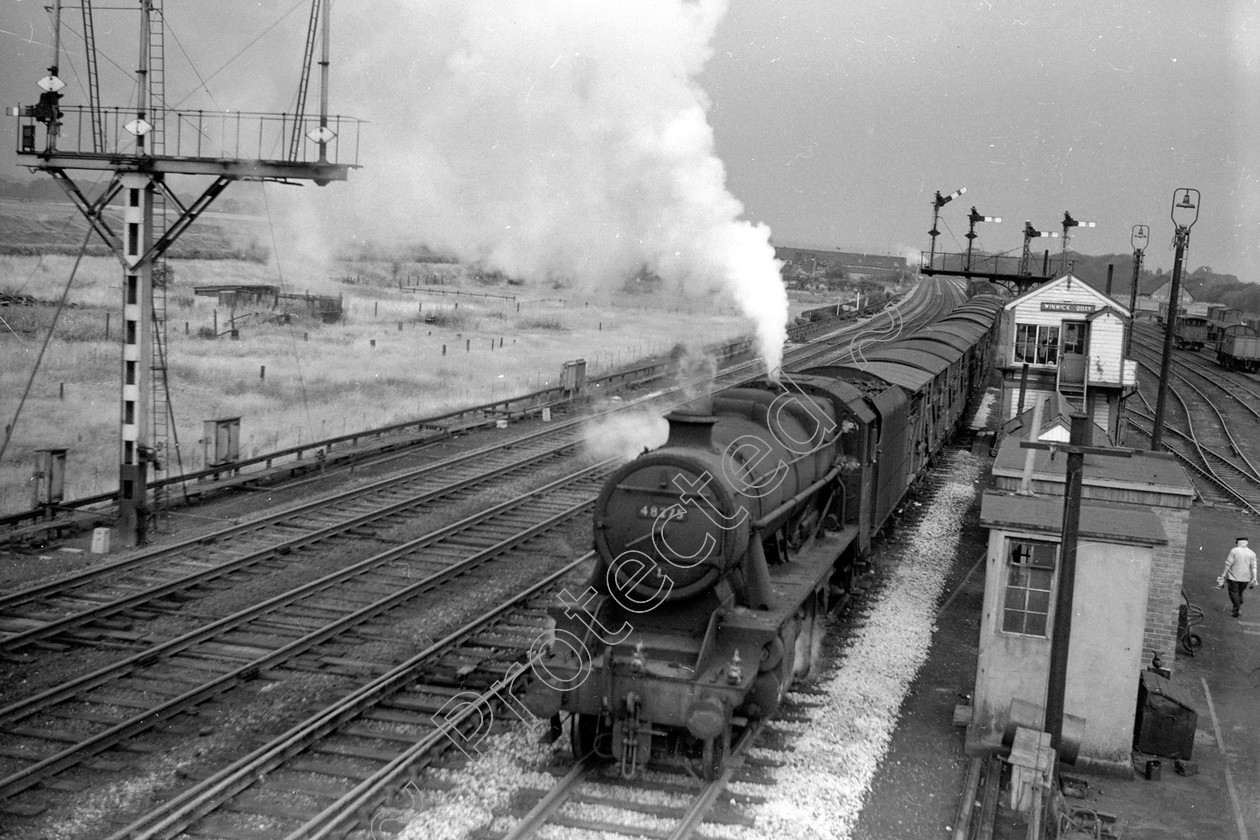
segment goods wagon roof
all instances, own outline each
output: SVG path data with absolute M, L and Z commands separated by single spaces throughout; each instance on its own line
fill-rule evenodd
M 918 368 L 893 361 L 872 361 L 853 363 L 848 366 L 874 375 L 888 383 L 916 392 L 921 391 L 934 378 L 932 374 Z
M 864 358 L 870 361 L 889 361 L 911 366 L 935 375 L 943 371 L 954 361 L 961 357 L 959 353 L 937 342 L 931 342 L 931 349 L 918 346 L 923 343 L 912 339 L 900 343 L 895 347 L 864 352 Z
M 928 339 L 917 333 L 914 337 L 899 341 L 887 350 L 907 350 L 919 353 L 924 353 L 941 358 L 949 365 L 958 363 L 964 355 L 962 351 L 944 342 Z M 918 362 L 912 362 L 917 366 Z M 881 351 L 872 351 L 877 353 Z
M 936 326 L 952 323 L 961 323 L 965 322 L 974 324 L 983 328 L 986 330 L 991 327 L 995 319 L 991 313 L 976 311 L 960 311 L 956 310 L 945 318 L 940 321 L 936 322 Z
M 956 311 L 994 312 L 999 311 L 1002 307 L 1004 302 L 996 298 L 983 299 L 985 300 L 973 299 L 968 301 L 955 308 Z
M 966 345 L 960 349 L 969 350 L 977 345 L 988 331 L 976 324 L 956 321 L 935 325 L 919 334 L 925 337 L 929 336 L 937 340 L 948 340 L 952 342 L 952 346 L 958 347 L 960 341 Z
M 807 384 L 830 393 L 847 406 L 862 422 L 869 423 L 874 419 L 874 415 L 863 397 L 863 392 L 851 384 L 837 377 L 831 369 L 810 369 L 804 371 L 799 375 L 793 375 L 791 381 L 799 384 L 803 387 Z
M 972 342 L 989 331 L 989 327 L 966 319 L 945 319 L 926 328 L 928 332 L 942 331 L 961 336 Z
M 935 326 L 918 332 L 915 336 L 915 340 L 944 344 L 960 353 L 964 352 L 971 348 L 975 343 L 979 333 L 965 332 L 945 327 Z

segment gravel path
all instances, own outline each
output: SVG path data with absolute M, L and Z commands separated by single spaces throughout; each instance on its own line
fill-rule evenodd
M 889 747 L 907 691 L 927 656 L 935 626 L 936 608 L 954 561 L 966 513 L 976 494 L 981 461 L 966 452 L 949 455 L 941 471 L 943 482 L 919 522 L 897 536 L 887 574 L 893 578 L 872 605 L 865 625 L 852 632 L 837 661 L 828 668 L 807 701 L 819 704 L 809 724 L 793 724 L 802 731 L 791 753 L 775 755 L 788 764 L 772 771 L 776 784 L 768 801 L 759 810 L 756 829 L 729 832 L 736 840 L 802 840 L 806 838 L 850 838 L 879 766 Z

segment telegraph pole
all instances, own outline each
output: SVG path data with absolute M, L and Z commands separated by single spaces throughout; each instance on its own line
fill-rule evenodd
M 1021 448 L 1068 452 L 1063 516 L 1062 520 L 1059 571 L 1051 646 L 1051 658 L 1046 693 L 1045 731 L 1051 735 L 1051 746 L 1061 752 L 1068 659 L 1070 645 L 1079 525 L 1083 480 L 1083 463 L 1086 454 L 1131 458 L 1132 451 L 1107 447 L 1094 447 L 1090 445 L 1092 419 L 1084 412 L 1073 412 L 1071 420 L 1071 434 L 1069 444 L 1026 441 L 1020 444 Z
M 1199 191 L 1192 188 L 1178 188 L 1174 193 L 1174 202 L 1171 213 L 1175 228 L 1174 238 L 1175 256 L 1165 327 L 1164 342 L 1160 371 L 1159 386 L 1151 442 L 1151 451 L 1159 451 L 1162 446 L 1164 416 L 1177 310 L 1179 301 L 1180 283 L 1185 251 L 1188 246 L 1190 229 L 1198 219 Z M 1181 202 L 1176 201 L 1177 192 L 1184 192 Z

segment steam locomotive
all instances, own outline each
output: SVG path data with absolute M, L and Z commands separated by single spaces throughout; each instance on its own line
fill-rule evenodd
M 569 712 L 573 754 L 616 761 L 627 778 L 636 774 L 657 750 L 697 760 L 706 779 L 721 774 L 734 730 L 750 720 L 773 717 L 793 680 L 805 676 L 818 660 L 826 613 L 852 589 L 855 569 L 868 554 L 876 537 L 956 427 L 970 397 L 988 375 L 991 343 L 1002 300 L 992 294 L 972 297 L 929 327 L 905 339 L 867 348 L 861 354 L 719 393 L 701 408 L 671 413 L 667 443 L 622 466 L 606 483 L 594 507 L 594 536 L 598 559 L 590 584 L 579 594 L 565 590 L 549 611 L 556 627 L 544 654 L 536 658 L 525 704 L 541 718 Z

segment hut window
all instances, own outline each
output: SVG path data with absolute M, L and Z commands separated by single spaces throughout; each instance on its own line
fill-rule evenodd
M 1017 324 L 1014 351 L 1014 361 L 1035 364 L 1057 364 L 1059 341 L 1059 326 Z
M 1084 355 L 1086 351 L 1088 328 L 1087 322 L 1074 322 L 1064 321 L 1063 326 L 1063 352 Z
M 1011 539 L 1008 544 L 1007 572 L 1003 611 L 1003 632 L 1043 637 L 1048 635 L 1050 604 L 1058 547 L 1056 543 L 1019 539 Z

